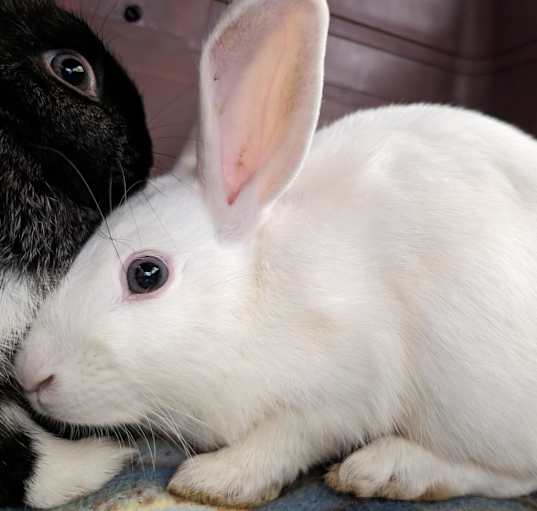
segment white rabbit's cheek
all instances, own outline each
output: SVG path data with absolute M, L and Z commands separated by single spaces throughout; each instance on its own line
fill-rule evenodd
M 142 409 L 144 405 L 117 372 L 99 370 L 98 374 L 86 374 L 81 377 L 67 373 L 60 373 L 54 385 L 39 396 L 36 409 L 55 419 L 69 423 L 95 425 L 120 424 L 135 421 L 145 416 L 146 410 Z
M 155 250 L 145 250 L 131 254 L 122 267 L 119 278 L 121 283 L 123 301 L 136 301 L 157 298 L 166 290 L 175 277 L 174 267 L 172 263 L 172 258 Z

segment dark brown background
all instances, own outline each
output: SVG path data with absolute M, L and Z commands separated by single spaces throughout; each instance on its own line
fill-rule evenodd
M 457 104 L 481 110 L 514 123 L 537 135 L 537 0 L 329 0 L 332 15 L 326 65 L 326 83 L 321 122 L 325 123 L 357 108 L 392 103 L 423 101 Z M 101 32 L 139 84 L 143 94 L 157 154 L 157 166 L 162 169 L 171 166 L 173 159 L 188 138 L 196 113 L 197 62 L 202 42 L 210 27 L 229 2 L 223 0 L 57 0 L 77 12 L 81 11 L 95 29 Z M 130 5 L 138 5 L 144 11 L 141 20 L 135 23 L 125 22 L 124 11 Z

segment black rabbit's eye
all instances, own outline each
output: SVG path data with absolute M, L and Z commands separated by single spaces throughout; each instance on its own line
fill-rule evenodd
M 95 74 L 91 66 L 83 56 L 73 51 L 67 50 L 54 50 L 45 53 L 45 61 L 47 68 L 55 78 L 66 85 L 89 97 L 95 98 L 97 95 Z
M 86 70 L 81 62 L 75 58 L 71 57 L 65 58 L 61 56 L 53 59 L 52 64 L 53 69 L 60 74 L 63 79 L 70 84 L 76 87 L 84 86 L 88 79 Z
M 167 281 L 169 273 L 166 264 L 159 258 L 151 256 L 146 256 L 135 259 L 131 262 L 127 270 L 127 281 L 129 289 L 132 293 L 137 294 L 151 293 L 162 287 Z

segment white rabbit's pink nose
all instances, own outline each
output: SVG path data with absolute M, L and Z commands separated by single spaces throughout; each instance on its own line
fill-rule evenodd
M 16 354 L 14 362 L 14 374 L 20 385 L 27 395 L 36 395 L 41 392 L 49 389 L 56 382 L 57 378 L 55 374 L 57 366 L 53 361 L 55 352 L 51 349 L 43 350 L 45 343 L 51 339 L 49 336 L 40 336 L 39 340 L 40 342 L 37 347 L 32 347 L 29 342 L 24 345 Z M 29 337 L 28 341 L 32 341 Z
M 44 378 L 31 379 L 27 382 L 21 382 L 22 386 L 24 390 L 27 394 L 38 393 L 43 391 L 47 388 L 51 386 L 55 378 L 54 374 L 49 376 Z
M 28 394 L 38 393 L 50 387 L 54 381 L 55 377 L 50 370 L 45 367 L 41 362 L 34 359 L 30 359 L 25 353 L 18 353 L 15 364 L 15 374 L 22 389 Z

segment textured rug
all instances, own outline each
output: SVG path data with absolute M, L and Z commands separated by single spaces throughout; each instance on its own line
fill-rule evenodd
M 142 462 L 131 468 L 116 478 L 100 491 L 90 496 L 62 507 L 61 511 L 215 511 L 222 509 L 178 500 L 167 493 L 165 487 L 182 458 L 181 454 L 166 446 L 159 446 L 156 464 L 147 455 L 142 458 Z M 286 490 L 279 499 L 258 509 L 262 511 L 537 511 L 537 494 L 513 500 L 493 500 L 477 498 L 454 499 L 446 502 L 434 503 L 385 501 L 373 499 L 357 499 L 349 496 L 336 494 L 323 485 L 320 473 L 305 477 Z

